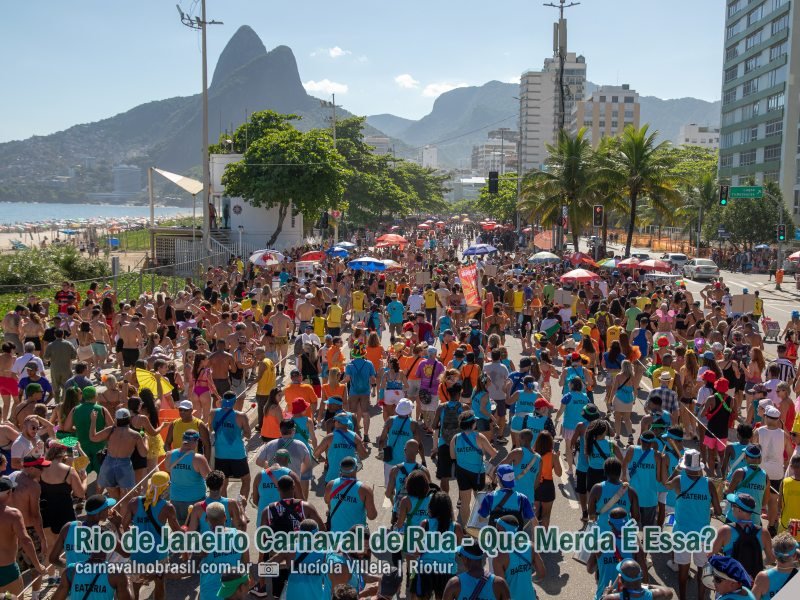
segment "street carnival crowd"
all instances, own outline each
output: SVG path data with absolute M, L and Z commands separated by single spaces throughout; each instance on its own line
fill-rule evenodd
M 0 540 L 0 593 L 13 597 L 95 600 L 152 595 L 161 600 L 183 575 L 105 568 L 109 565 L 246 565 L 242 568 L 199 570 L 199 598 L 426 598 L 476 600 L 534 598 L 547 576 L 542 555 L 533 548 L 488 554 L 477 538 L 483 528 L 529 533 L 550 526 L 554 505 L 577 499 L 573 528 L 609 533 L 613 547 L 579 557 L 596 580 L 596 600 L 671 599 L 674 589 L 650 583 L 654 560 L 677 572 L 677 598 L 706 598 L 712 589 L 720 600 L 769 600 L 796 574 L 800 533 L 800 380 L 796 371 L 800 312 L 781 328 L 777 345 L 764 343 L 763 323 L 769 309 L 755 291 L 746 312 L 738 312 L 722 276 L 694 295 L 680 279 L 650 276 L 663 266 L 611 258 L 599 265 L 583 253 L 561 256 L 517 247 L 516 233 L 456 219 L 396 226 L 378 236 L 238 258 L 187 281 L 173 297 L 166 285 L 136 298 L 120 298 L 110 286 L 64 284 L 53 298 L 28 297 L 4 317 L 0 373 Z M 331 549 L 260 556 L 254 551 L 168 552 L 162 549 L 83 552 L 78 540 L 89 525 L 120 537 L 133 526 L 160 539 L 163 531 L 216 532 L 222 539 L 248 529 L 248 510 L 275 532 L 373 532 L 391 506 L 391 528 L 404 533 L 409 527 L 456 536 L 457 547 L 416 553 L 407 546 L 382 556 Z M 621 546 L 623 527 L 630 523 L 689 534 L 716 525 L 712 547 L 701 551 L 629 552 Z M 378 575 L 355 571 L 351 561 L 379 559 L 397 567 Z M 257 573 L 251 562 L 277 563 L 277 572 Z

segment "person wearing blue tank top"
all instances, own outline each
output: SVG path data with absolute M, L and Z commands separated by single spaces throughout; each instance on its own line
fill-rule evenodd
M 231 570 L 240 569 L 245 573 L 249 564 L 243 562 L 244 555 L 233 550 L 226 549 L 207 553 L 201 560 L 201 564 L 206 565 L 201 572 L 199 587 L 199 600 L 217 600 L 217 593 L 222 583 L 221 574 L 223 570 L 219 567 L 213 567 L 209 565 L 228 565 Z M 205 512 L 209 527 L 209 530 L 226 539 L 231 539 L 238 533 L 236 529 L 225 526 L 227 516 L 224 508 L 219 502 L 211 502 L 206 508 Z
M 715 515 L 720 516 L 721 510 L 716 489 L 708 477 L 703 475 L 704 466 L 699 452 L 693 449 L 687 449 L 684 453 L 679 465 L 679 471 L 666 482 L 667 489 L 672 490 L 676 495 L 673 531 L 682 533 L 699 532 L 710 525 L 712 508 Z M 679 598 L 686 598 L 686 592 L 690 566 L 693 561 L 699 572 L 708 563 L 708 551 L 691 552 L 687 551 L 679 552 L 675 551 L 671 566 L 677 565 L 679 584 Z M 698 577 L 698 597 L 702 597 L 703 592 L 702 583 Z
M 622 471 L 630 485 L 637 492 L 640 516 L 639 523 L 643 526 L 656 526 L 659 487 L 657 479 L 658 449 L 657 439 L 653 431 L 646 431 L 640 437 L 641 444 L 637 446 L 629 446 L 624 457 Z
M 535 501 L 535 491 L 540 482 L 542 460 L 541 456 L 532 450 L 533 444 L 533 434 L 531 430 L 525 429 L 519 433 L 519 446 L 514 448 L 500 464 L 512 464 L 516 480 L 515 488 L 527 497 L 532 505 Z
M 566 456 L 568 464 L 567 476 L 572 477 L 572 468 L 573 456 L 578 457 L 575 463 L 576 473 L 576 491 L 582 511 L 581 521 L 588 521 L 588 506 L 587 501 L 589 489 L 588 482 L 588 454 L 585 450 L 585 435 L 589 426 L 601 417 L 599 410 L 594 404 L 586 404 L 581 413 L 581 420 L 577 423 L 574 433 L 571 437 L 571 441 L 567 446 Z
M 195 430 L 184 431 L 181 447 L 166 454 L 165 465 L 170 475 L 170 500 L 175 507 L 177 519 L 181 523 L 185 523 L 188 516 L 190 506 L 204 498 L 206 490 L 205 478 L 211 471 L 210 467 L 206 458 L 203 454 L 197 452 L 199 437 L 199 433 Z
M 328 531 L 346 531 L 355 525 L 367 525 L 367 519 L 374 520 L 377 516 L 377 510 L 375 506 L 373 487 L 357 479 L 358 464 L 353 457 L 344 457 L 339 466 L 340 477 L 333 480 L 326 485 L 324 498 L 328 508 Z
M 326 484 L 339 477 L 339 465 L 344 458 L 357 456 L 360 460 L 364 460 L 368 454 L 361 437 L 349 429 L 348 425 L 350 421 L 348 413 L 338 413 L 333 418 L 334 430 L 323 438 L 314 453 L 315 458 L 320 461 L 323 453 L 327 453 L 327 467 L 325 471 L 325 480 Z
M 536 401 L 542 397 L 536 387 L 536 381 L 531 375 L 525 375 L 522 381 L 520 389 L 513 392 L 507 400 L 507 404 L 509 408 L 513 408 L 513 414 L 510 425 L 512 440 L 512 447 L 518 447 L 519 433 L 522 429 L 541 426 L 538 431 L 543 430 L 545 419 L 541 419 L 532 420 L 536 416 Z M 523 425 L 523 420 L 528 426 Z
M 752 577 L 762 570 L 765 562 L 774 563 L 776 558 L 773 552 L 772 540 L 766 528 L 753 524 L 752 515 L 756 508 L 755 499 L 749 494 L 741 492 L 725 496 L 729 505 L 733 508 L 732 517 L 724 526 L 719 529 L 715 538 L 712 553 L 735 557 L 740 561 Z M 753 543 L 747 546 L 737 548 L 737 541 L 743 536 L 748 536 Z M 753 545 L 760 547 L 755 557 Z M 751 562 L 744 561 L 743 556 L 747 557 Z
M 777 562 L 775 567 L 761 571 L 755 576 L 752 592 L 757 600 L 772 600 L 790 580 L 797 575 L 798 569 L 795 565 L 799 543 L 787 532 L 783 532 L 772 540 L 772 549 Z
M 174 507 L 165 497 L 169 487 L 169 476 L 166 472 L 160 471 L 153 474 L 148 483 L 145 495 L 132 498 L 128 503 L 122 517 L 121 529 L 126 530 L 132 526 L 137 528 L 139 534 L 146 531 L 160 544 L 163 529 L 167 525 L 174 531 L 180 529 L 180 525 L 177 520 Z M 144 581 L 153 581 L 155 587 L 154 592 L 154 597 L 161 600 L 165 597 L 165 586 L 163 577 L 155 576 L 145 576 L 133 578 L 134 597 L 138 598 L 138 593 Z M 144 564 L 152 564 L 166 559 L 168 554 L 154 549 L 148 552 L 131 552 L 130 559 L 133 563 Z
M 702 581 L 699 585 L 705 585 L 706 588 L 716 590 L 715 600 L 756 600 L 751 590 L 753 582 L 751 577 L 737 560 L 726 556 L 715 555 L 708 558 L 708 568 L 703 570 Z
M 457 571 L 455 551 L 429 550 L 419 555 L 417 562 L 422 568 L 414 570 L 411 575 L 410 588 L 416 597 L 421 600 L 433 597 L 442 598 L 448 582 Z M 454 519 L 452 500 L 446 492 L 440 491 L 432 494 L 428 506 L 428 517 L 419 524 L 426 532 L 451 533 L 455 536 L 456 542 L 460 544 L 463 538 L 463 529 Z
M 670 600 L 673 596 L 672 590 L 666 587 L 649 584 L 645 588 L 644 581 L 647 574 L 636 560 L 626 559 L 616 564 L 617 580 L 606 589 L 602 600 Z
M 571 448 L 579 422 L 583 419 L 583 412 L 585 407 L 592 406 L 587 395 L 583 392 L 584 386 L 582 381 L 578 378 L 573 378 L 569 383 L 569 391 L 562 397 L 560 406 L 554 420 L 557 426 L 559 419 L 564 415 L 562 436 L 567 448 Z M 572 473 L 573 463 L 573 456 L 571 452 L 567 452 L 566 456 L 568 468 L 568 473 Z
M 127 575 L 115 572 L 111 573 L 105 567 L 107 558 L 105 553 L 96 553 L 87 561 L 92 567 L 87 570 L 85 562 L 79 570 L 77 562 L 68 564 L 59 583 L 58 587 L 52 597 L 57 600 L 75 599 L 80 600 L 84 598 L 88 600 L 130 600 L 131 596 L 128 586 L 128 580 Z
M 676 472 L 684 454 L 683 429 L 679 427 L 670 427 L 665 433 L 657 435 L 661 445 L 661 451 L 659 455 L 658 475 L 659 485 L 659 501 L 658 524 L 662 526 L 668 508 L 673 513 L 677 496 L 675 490 L 668 487 L 666 483 Z
M 606 459 L 604 466 L 604 480 L 594 485 L 589 494 L 588 503 L 590 521 L 595 521 L 601 531 L 610 531 L 609 518 L 610 512 L 615 508 L 623 508 L 635 521 L 640 522 L 638 499 L 637 492 L 626 482 L 621 482 L 622 463 L 614 457 Z
M 408 494 L 399 502 L 395 527 L 398 531 L 406 532 L 409 527 L 419 526 L 428 516 L 428 509 L 431 497 L 429 474 L 424 471 L 419 470 L 411 473 L 407 478 L 405 483 Z M 407 546 L 403 550 L 408 551 Z
M 614 551 L 604 551 L 593 553 L 589 556 L 586 565 L 587 572 L 596 574 L 596 587 L 595 600 L 600 600 L 606 592 L 618 579 L 617 565 L 623 561 L 634 560 L 645 570 L 646 566 L 644 552 L 640 549 L 634 554 L 623 552 L 621 536 L 623 527 L 631 519 L 625 508 L 617 507 L 610 510 L 609 518 L 609 530 L 614 537 Z
M 472 410 L 462 412 L 459 416 L 459 432 L 451 440 L 449 449 L 451 458 L 455 465 L 455 472 L 459 493 L 461 522 L 465 523 L 469 520 L 471 502 L 474 495 L 485 487 L 485 474 L 484 455 L 493 460 L 497 452 L 485 436 L 475 430 L 477 421 Z
M 722 456 L 722 465 L 721 470 L 725 477 L 729 481 L 736 470 L 744 465 L 744 451 L 751 442 L 753 434 L 753 427 L 746 423 L 741 423 L 736 426 L 737 438 L 737 442 L 729 442 Z
M 749 444 L 745 449 L 744 455 L 745 465 L 737 469 L 731 475 L 727 488 L 727 493 L 746 493 L 753 497 L 756 503 L 756 508 L 751 517 L 753 523 L 757 525 L 761 524 L 762 507 L 769 504 L 771 491 L 767 474 L 760 466 L 762 455 L 760 445 Z M 733 520 L 733 506 L 729 504 L 725 515 L 728 520 Z
M 257 526 L 261 526 L 261 516 L 268 505 L 279 500 L 278 480 L 284 476 L 292 477 L 296 482 L 296 497 L 303 497 L 299 478 L 288 466 L 290 458 L 288 450 L 282 449 L 276 452 L 273 464 L 257 473 L 253 484 L 252 501 L 257 507 Z
M 546 568 L 539 554 L 531 547 L 526 553 L 516 552 L 504 553 L 500 552 L 492 559 L 493 573 L 502 574 L 509 587 L 511 598 L 530 598 L 535 600 L 537 596 L 533 583 L 534 574 L 537 582 L 542 581 L 546 575 Z M 505 531 L 511 533 L 519 531 L 520 525 L 516 518 L 511 515 L 506 515 L 497 520 L 496 525 L 499 531 Z
M 388 482 L 389 474 L 392 467 L 402 462 L 403 458 L 403 450 L 408 440 L 415 439 L 421 444 L 422 436 L 422 427 L 411 417 L 414 407 L 410 400 L 402 398 L 395 407 L 395 415 L 391 416 L 385 423 L 382 431 L 377 440 L 378 448 L 383 449 L 384 474 L 384 486 Z
M 99 527 L 103 529 L 108 528 L 106 524 L 110 508 L 116 505 L 116 500 L 97 493 L 87 499 L 85 505 L 85 515 L 65 524 L 62 528 L 51 549 L 49 559 L 51 564 L 61 567 L 72 564 L 89 562 L 90 554 L 76 551 L 77 529 L 81 527 Z M 64 558 L 60 558 L 63 552 Z
M 443 596 L 444 600 L 459 600 L 463 599 L 476 600 L 507 600 L 511 598 L 509 587 L 505 579 L 495 574 L 489 574 L 484 571 L 483 562 L 485 558 L 485 553 L 475 540 L 470 539 L 459 545 L 458 554 L 466 568 L 465 572 L 451 578 L 446 585 Z
M 407 495 L 406 482 L 408 476 L 413 472 L 419 470 L 428 473 L 427 467 L 425 463 L 416 462 L 416 458 L 419 453 L 419 443 L 414 439 L 407 441 L 404 450 L 404 461 L 399 464 L 392 467 L 386 487 L 385 495 L 392 503 L 392 525 L 394 525 L 397 517 L 397 513 L 400 501 Z M 427 478 L 431 479 L 429 473 Z
M 330 600 L 332 596 L 332 583 L 323 566 L 329 563 L 328 552 L 297 552 L 293 558 L 285 590 L 285 597 L 293 599 L 310 598 L 317 600 Z M 306 519 L 300 523 L 300 530 L 314 534 L 319 530 L 314 520 Z
M 241 481 L 240 495 L 244 498 L 249 498 L 251 479 L 245 444 L 245 440 L 249 440 L 251 436 L 251 429 L 247 415 L 243 412 L 234 409 L 237 397 L 234 391 L 224 393 L 221 402 L 221 408 L 213 409 L 210 416 L 211 422 L 212 442 L 214 450 L 215 468 L 225 474 L 226 482 L 222 490 L 223 495 L 227 495 L 227 480 L 232 479 L 237 479 Z
M 222 491 L 226 479 L 224 474 L 218 470 L 213 470 L 206 478 L 206 486 L 209 494 L 202 500 L 193 504 L 187 525 L 188 530 L 203 533 L 211 530 L 210 525 L 207 520 L 206 511 L 208 506 L 213 503 L 219 503 L 224 509 L 226 517 L 224 525 L 241 530 L 246 529 L 246 523 L 242 515 L 242 508 L 237 501 L 223 496 Z
M 584 443 L 583 450 L 586 455 L 588 467 L 586 487 L 590 492 L 596 483 L 600 483 L 604 478 L 604 467 L 606 460 L 613 457 L 621 462 L 622 456 L 619 446 L 612 443 L 608 437 L 612 432 L 609 422 L 604 419 L 598 419 L 587 426 L 584 436 Z

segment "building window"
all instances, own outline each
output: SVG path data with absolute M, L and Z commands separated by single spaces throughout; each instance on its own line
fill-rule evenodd
M 724 78 L 725 84 L 737 78 L 738 72 L 738 68 L 739 67 L 735 66 L 725 70 Z
M 743 2 L 740 0 L 736 0 L 729 5 L 727 13 L 728 17 L 732 16 L 740 10 L 741 10 Z
M 736 122 L 736 111 L 731 111 L 722 114 L 722 126 L 730 125 Z
M 775 35 L 787 27 L 789 22 L 789 15 L 787 14 L 772 22 L 771 27 L 771 33 L 773 36 Z
M 599 98 L 599 102 L 601 103 L 605 103 L 606 101 L 606 96 L 600 96 Z
M 611 102 L 615 104 L 618 103 L 619 103 L 619 97 L 617 96 L 612 96 Z
M 634 111 L 632 110 L 625 110 L 624 113 L 624 118 L 627 119 L 632 119 L 634 116 Z
M 793 213 L 796 215 L 800 214 L 800 190 L 794 190 L 794 192 Z
M 760 55 L 756 55 L 748 59 L 744 62 L 744 73 L 748 73 L 753 70 L 759 67 L 759 63 Z
M 726 105 L 736 101 L 737 95 L 737 90 L 736 88 L 726 91 L 723 96 L 723 105 Z
M 786 82 L 787 66 L 785 64 L 767 73 L 765 76 L 767 83 L 767 87 L 771 87 Z
M 749 50 L 755 46 L 761 43 L 762 39 L 762 33 L 760 29 L 759 31 L 752 34 L 746 38 L 745 42 L 745 46 L 746 50 Z
M 763 183 L 765 184 L 771 182 L 777 182 L 779 178 L 779 171 L 770 171 L 763 174 Z
M 783 91 L 779 93 L 768 97 L 767 102 L 767 112 L 781 109 L 784 107 L 785 99 L 785 95 Z
M 747 166 L 754 165 L 756 161 L 756 153 L 755 149 L 750 151 L 740 153 L 739 166 L 742 167 Z
M 788 0 L 772 0 L 772 11 L 776 10 L 788 2 Z
M 740 130 L 740 144 L 746 144 L 752 141 L 757 140 L 758 136 L 758 127 L 756 126 L 754 127 L 748 127 Z
M 634 97 L 629 96 L 625 96 L 624 99 L 624 103 L 629 104 L 635 103 L 634 102 Z
M 728 132 L 721 136 L 720 144 L 723 149 L 732 147 L 734 142 L 734 136 L 733 132 Z
M 780 135 L 782 134 L 782 128 L 783 124 L 782 117 L 778 119 L 774 119 L 766 122 L 765 127 L 765 137 L 770 137 Z
M 598 125 L 600 128 L 604 128 L 606 127 L 606 123 L 604 120 L 600 120 L 598 124 Z
M 763 5 L 762 5 L 750 12 L 747 16 L 747 25 L 748 27 L 755 23 L 761 19 L 763 15 Z
M 766 146 L 764 149 L 764 162 L 776 160 L 779 160 L 781 156 L 781 144 L 776 144 L 774 145 Z
M 786 54 L 788 49 L 788 43 L 785 39 L 784 41 L 770 48 L 770 62 Z
M 745 97 L 754 93 L 758 92 L 758 77 L 745 82 L 742 88 L 742 97 Z
M 724 169 L 727 168 L 732 168 L 733 164 L 733 155 L 724 155 L 720 157 L 720 168 Z
M 611 128 L 613 129 L 617 129 L 619 125 L 618 121 L 611 121 Z
M 738 56 L 738 44 L 734 44 L 726 49 L 726 53 L 725 57 L 726 61 L 730 61 Z

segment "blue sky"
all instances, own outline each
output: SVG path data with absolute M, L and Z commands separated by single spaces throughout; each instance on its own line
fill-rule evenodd
M 389 113 L 417 119 L 429 112 L 438 93 L 462 85 L 479 85 L 491 80 L 511 81 L 528 68 L 540 68 L 545 57 L 552 54 L 552 23 L 558 12 L 532 0 L 407 0 L 398 3 L 381 0 L 294 0 L 208 0 L 208 17 L 225 23 L 209 29 L 209 73 L 223 48 L 238 27 L 247 23 L 259 34 L 268 50 L 283 43 L 294 50 L 302 80 L 311 94 L 322 97 L 335 90 L 338 104 L 357 114 Z M 200 35 L 181 26 L 173 0 L 6 0 L 0 27 L 4 91 L 0 96 L 0 141 L 45 134 L 117 114 L 146 101 L 196 93 L 200 87 Z M 692 96 L 713 101 L 720 98 L 724 0 L 582 0 L 581 5 L 568 10 L 570 50 L 586 55 L 589 80 L 599 84 L 628 83 L 642 94 L 670 98 Z M 196 0 L 179 0 L 184 10 L 199 12 Z

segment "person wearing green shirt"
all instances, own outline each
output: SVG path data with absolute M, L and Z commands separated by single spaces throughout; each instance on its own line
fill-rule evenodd
M 626 325 L 626 330 L 629 334 L 638 326 L 637 317 L 642 311 L 635 303 L 635 299 L 631 299 L 631 305 L 625 310 L 625 316 L 627 320 Z
M 99 473 L 100 467 L 100 460 L 97 454 L 106 447 L 106 441 L 93 443 L 90 439 L 90 420 L 92 412 L 99 412 L 96 423 L 96 429 L 100 431 L 105 428 L 107 423 L 114 422 L 109 412 L 102 406 L 94 401 L 97 394 L 95 387 L 89 386 L 82 389 L 81 401 L 68 415 L 63 427 L 64 431 L 75 432 L 82 450 L 90 460 L 86 470 L 92 472 Z
M 543 287 L 543 295 L 545 299 L 548 303 L 552 303 L 554 299 L 555 293 L 555 287 L 551 280 L 548 280 L 546 284 Z

